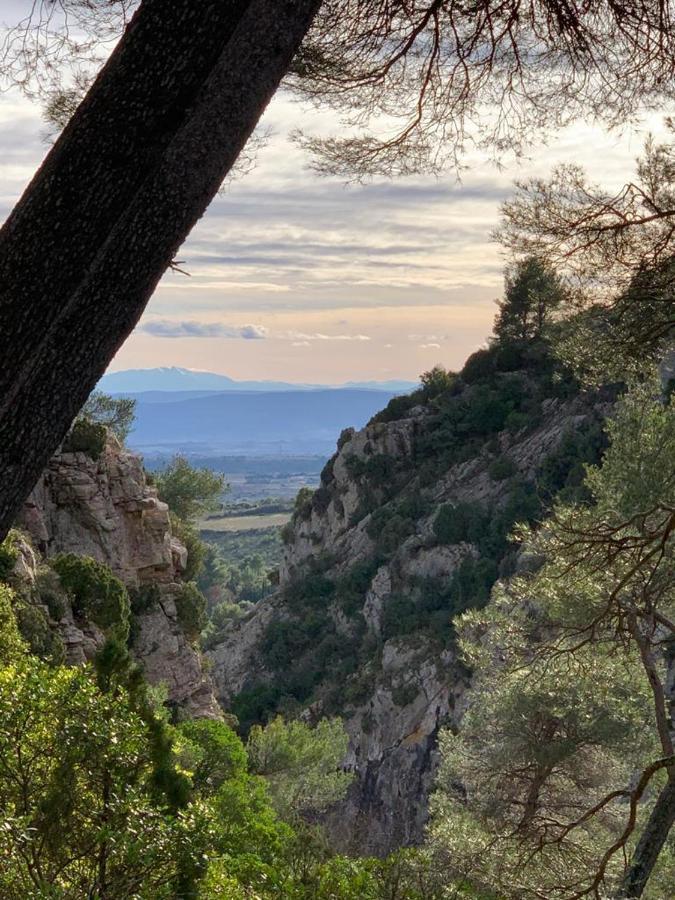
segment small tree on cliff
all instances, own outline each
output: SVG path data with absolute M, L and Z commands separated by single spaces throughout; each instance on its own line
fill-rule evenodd
M 94 391 L 89 397 L 80 412 L 80 416 L 96 423 L 103 425 L 112 431 L 121 443 L 124 443 L 133 427 L 137 400 L 127 397 L 113 397 L 100 391 Z
M 209 469 L 193 467 L 185 456 L 179 454 L 175 456 L 165 469 L 158 473 L 155 478 L 159 497 L 168 504 L 171 512 L 185 522 L 192 523 L 200 516 L 216 507 L 219 498 L 226 488 L 224 476 Z
M 562 283 L 550 265 L 536 256 L 530 256 L 516 262 L 507 268 L 505 275 L 505 296 L 502 301 L 498 301 L 499 309 L 494 325 L 494 332 L 497 342 L 526 342 L 542 337 L 545 328 L 557 308 L 561 306 L 565 298 L 565 292 Z

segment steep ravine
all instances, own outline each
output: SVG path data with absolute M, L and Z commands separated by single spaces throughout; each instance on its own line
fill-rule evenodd
M 456 434 L 459 403 L 469 416 L 482 388 L 469 385 L 442 403 L 424 402 L 390 421 L 375 421 L 359 432 L 345 431 L 314 495 L 301 503 L 287 532 L 279 591 L 259 604 L 247 617 L 232 626 L 225 640 L 210 652 L 217 696 L 225 708 L 233 708 L 245 724 L 281 711 L 312 718 L 336 714 L 343 716 L 351 741 L 344 765 L 357 776 L 346 800 L 327 817 L 332 841 L 342 849 L 379 853 L 420 841 L 427 816 L 427 803 L 436 767 L 436 738 L 441 725 L 460 726 L 470 674 L 458 660 L 450 620 L 460 609 L 486 602 L 492 582 L 515 570 L 517 552 L 501 535 L 511 522 L 543 509 L 542 484 L 574 481 L 571 470 L 576 455 L 592 459 L 603 416 L 608 408 L 607 398 L 568 391 L 535 400 L 531 396 L 542 391 L 524 378 L 512 408 L 529 410 L 525 425 L 512 412 L 507 428 L 497 417 L 494 433 L 460 439 L 457 451 L 448 452 L 443 436 Z M 486 546 L 494 546 L 493 559 L 486 559 Z M 511 374 L 497 381 L 500 392 Z
M 187 560 L 187 549 L 172 535 L 168 506 L 158 499 L 156 490 L 147 483 L 141 458 L 123 448 L 110 434 L 105 449 L 96 461 L 84 452 L 59 452 L 54 455 L 23 508 L 17 525 L 29 535 L 38 559 L 30 561 L 31 548 L 23 547 L 24 577 L 29 578 L 40 557 L 49 558 L 61 553 L 89 556 L 106 565 L 132 590 L 152 588 L 152 603 L 133 617 L 132 630 L 134 637 L 131 649 L 150 683 L 166 685 L 170 703 L 192 716 L 217 716 L 221 714 L 215 699 L 210 679 L 203 670 L 200 652 L 186 636 L 178 620 L 175 599 L 181 588 L 180 579 Z M 76 664 L 92 657 L 103 642 L 103 634 L 93 623 L 77 621 L 67 606 L 63 617 L 52 625 L 64 642 L 67 662 Z

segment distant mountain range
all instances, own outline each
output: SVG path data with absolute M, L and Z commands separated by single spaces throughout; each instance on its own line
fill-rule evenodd
M 399 392 L 378 389 L 326 388 L 307 390 L 288 390 L 170 391 L 124 392 L 135 396 L 137 401 L 135 426 L 128 439 L 130 447 L 152 455 L 182 452 L 189 455 L 210 456 L 227 455 L 270 456 L 332 455 L 339 433 L 347 427 L 361 428 Z
M 405 393 L 416 388 L 418 383 L 404 380 L 353 382 L 337 385 L 298 384 L 274 381 L 238 381 L 221 374 L 176 367 L 159 367 L 161 368 L 131 369 L 108 373 L 100 381 L 98 387 L 105 392 L 114 394 L 125 393 L 137 394 L 147 392 L 212 392 L 275 392 L 324 391 L 328 389 L 352 389 L 394 393 Z

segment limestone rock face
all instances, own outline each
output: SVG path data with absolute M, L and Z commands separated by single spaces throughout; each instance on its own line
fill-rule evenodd
M 429 410 L 419 406 L 398 421 L 373 423 L 359 432 L 349 429 L 340 436 L 337 453 L 322 472 L 321 486 L 308 504 L 296 513 L 285 543 L 279 592 L 265 599 L 245 618 L 232 626 L 225 640 L 210 652 L 217 695 L 226 708 L 235 695 L 266 681 L 274 685 L 274 675 L 265 669 L 264 640 L 267 626 L 293 616 L 283 592 L 291 599 L 294 584 L 316 568 L 328 578 L 336 580 L 349 573 L 357 563 L 372 564 L 373 572 L 358 611 L 373 652 L 350 678 L 348 698 L 344 681 L 337 677 L 326 692 L 311 696 L 304 713 L 309 718 L 333 713 L 336 695 L 350 740 L 344 766 L 357 774 L 346 800 L 328 815 L 329 834 L 338 848 L 378 853 L 421 841 L 428 812 L 428 799 L 437 767 L 437 736 L 440 727 L 460 728 L 470 676 L 452 649 L 427 631 L 388 638 L 384 626 L 389 608 L 401 595 L 424 597 L 430 583 L 440 588 L 448 584 L 465 559 L 478 556 L 478 549 L 471 543 L 441 544 L 434 535 L 434 521 L 440 505 L 466 502 L 497 511 L 509 500 L 509 481 L 491 476 L 491 464 L 498 455 L 511 462 L 515 478 L 532 479 L 546 456 L 556 451 L 564 436 L 601 420 L 611 406 L 582 395 L 569 399 L 544 399 L 537 426 L 514 433 L 505 431 L 467 460 L 450 465 L 431 482 L 419 480 L 415 452 L 416 436 L 423 433 Z M 398 516 L 404 504 L 415 506 L 414 521 L 382 558 L 376 546 L 379 530 Z M 330 610 L 337 636 L 350 637 L 341 608 Z M 368 472 L 377 472 L 377 456 L 394 472 L 369 481 Z
M 108 565 L 123 582 L 132 588 L 145 583 L 171 583 L 176 575 L 172 542 L 179 543 L 172 537 L 167 505 L 158 499 L 155 489 L 147 485 L 141 458 L 123 449 L 111 434 L 103 455 L 96 462 L 84 453 L 56 453 L 23 508 L 19 522 L 31 535 L 38 549 L 47 557 L 64 552 L 86 555 Z
M 156 490 L 147 483 L 141 458 L 122 448 L 110 434 L 104 453 L 95 461 L 83 452 L 58 452 L 52 459 L 25 504 L 17 524 L 29 534 L 36 549 L 46 558 L 62 553 L 89 556 L 106 565 L 131 589 L 153 584 L 159 588 L 159 600 L 152 608 L 136 617 L 132 653 L 141 664 L 150 683 L 167 685 L 170 701 L 195 716 L 220 716 L 220 711 L 214 697 L 211 682 L 202 669 L 200 653 L 187 638 L 179 624 L 174 599 L 180 588 L 178 580 L 187 563 L 187 549 L 172 535 L 168 506 L 158 499 Z M 67 662 L 79 663 L 91 658 L 103 641 L 103 635 L 94 625 L 75 621 L 68 609 L 58 627 L 65 645 Z

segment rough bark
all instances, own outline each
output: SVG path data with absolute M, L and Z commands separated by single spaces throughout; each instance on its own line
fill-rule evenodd
M 647 823 L 642 832 L 621 887 L 618 897 L 633 900 L 642 896 L 657 860 L 675 821 L 675 772 L 671 766 L 668 782 L 659 795 Z
M 286 71 L 319 6 L 321 0 L 149 0 L 144 0 L 119 44 L 73 118 L 41 166 L 0 233 L 0 538 L 5 534 L 19 508 L 88 395 L 140 317 L 156 285 L 194 224 L 198 221 L 247 140 Z

